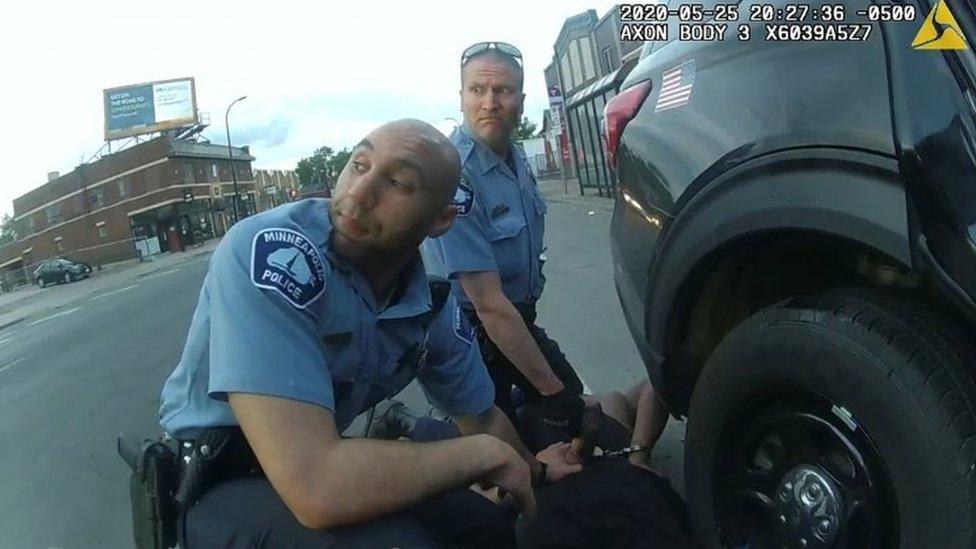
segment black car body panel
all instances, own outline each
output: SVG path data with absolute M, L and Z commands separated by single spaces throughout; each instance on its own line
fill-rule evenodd
M 629 327 L 653 381 L 678 414 L 694 383 L 669 384 L 668 378 L 694 377 L 695 372 L 667 371 L 686 367 L 673 356 L 675 344 L 687 327 L 687 290 L 709 266 L 709 259 L 738 239 L 771 231 L 797 231 L 849 241 L 879 253 L 890 263 L 938 279 L 962 312 L 973 310 L 971 300 L 976 294 L 976 255 L 972 238 L 976 231 L 976 176 L 972 100 L 963 90 L 971 84 L 972 52 L 921 52 L 909 48 L 918 24 L 894 23 L 877 26 L 866 43 L 739 42 L 733 39 L 712 43 L 671 42 L 657 47 L 639 62 L 623 84 L 622 89 L 650 79 L 653 88 L 637 115 L 626 125 L 618 152 L 619 191 L 610 230 L 616 287 Z M 692 59 L 696 68 L 690 103 L 678 108 L 654 112 L 662 73 Z M 949 2 L 962 24 L 971 24 L 971 3 Z M 848 14 L 867 6 L 869 2 L 847 2 Z M 933 5 L 922 2 L 918 12 L 926 14 Z M 749 2 L 742 2 L 740 12 L 748 13 Z
M 920 267 L 931 267 L 934 276 L 949 276 L 943 281 L 959 301 L 972 310 L 976 292 L 976 158 L 976 58 L 971 50 L 939 53 L 892 47 L 890 57 L 892 88 L 892 107 L 895 114 L 894 131 L 901 170 L 920 230 L 916 260 Z M 971 2 L 948 2 L 957 20 L 967 31 L 967 36 L 974 36 L 976 10 Z M 891 45 L 910 42 L 915 29 L 902 25 L 892 25 L 887 31 Z

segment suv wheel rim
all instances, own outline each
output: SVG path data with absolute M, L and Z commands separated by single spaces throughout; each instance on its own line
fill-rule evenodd
M 832 547 L 889 547 L 897 535 L 897 509 L 887 472 L 877 450 L 867 434 L 844 409 L 819 396 L 797 390 L 781 394 L 748 412 L 737 415 L 742 419 L 726 430 L 718 448 L 714 481 L 716 514 L 724 541 L 733 546 L 751 542 L 752 547 L 792 547 L 810 549 Z

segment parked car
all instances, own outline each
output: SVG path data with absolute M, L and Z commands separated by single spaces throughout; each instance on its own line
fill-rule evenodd
M 911 22 L 874 23 L 867 41 L 782 42 L 762 40 L 764 24 L 752 23 L 753 40 L 650 43 L 605 110 L 607 154 L 616 164 L 618 191 L 610 228 L 615 284 L 629 329 L 655 386 L 676 416 L 687 416 L 684 481 L 694 524 L 706 547 L 976 548 L 976 93 L 976 59 L 972 49 L 925 51 L 910 46 L 937 2 L 908 0 L 893 5 L 915 9 Z M 976 8 L 971 1 L 945 0 L 971 47 L 976 46 Z M 789 13 L 791 2 L 768 0 L 766 4 L 740 3 L 738 22 L 747 21 L 756 6 Z M 870 1 L 843 2 L 847 22 L 865 22 L 854 13 L 871 8 Z M 937 17 L 945 34 L 959 35 L 944 14 Z
M 33 277 L 33 282 L 42 288 L 52 283 L 67 283 L 86 278 L 91 274 L 92 270 L 91 266 L 86 263 L 65 258 L 55 258 L 41 262 L 34 272 Z

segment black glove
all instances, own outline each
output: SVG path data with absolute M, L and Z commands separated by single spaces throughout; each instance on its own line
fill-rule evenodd
M 581 429 L 584 410 L 584 403 L 580 396 L 573 393 L 566 389 L 549 396 L 542 396 L 540 403 L 540 413 L 542 422 L 547 425 L 561 430 L 573 437 L 577 436 Z

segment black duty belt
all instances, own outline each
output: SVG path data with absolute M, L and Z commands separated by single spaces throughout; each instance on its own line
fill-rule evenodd
M 205 492 L 221 483 L 238 478 L 265 476 L 258 461 L 239 426 L 206 428 L 195 440 L 179 440 L 178 464 L 180 473 L 180 480 L 175 499 L 184 509 L 191 507 Z

